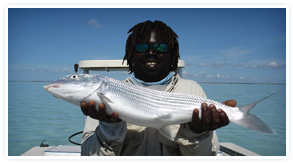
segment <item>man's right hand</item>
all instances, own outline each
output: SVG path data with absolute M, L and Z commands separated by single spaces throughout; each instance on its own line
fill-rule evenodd
M 96 105 L 94 101 L 89 101 L 88 103 L 84 102 L 81 102 L 81 106 L 80 104 L 81 109 L 84 114 L 84 115 L 89 116 L 94 119 L 98 119 L 100 121 L 111 123 L 119 122 L 122 120 L 118 118 L 118 113 L 115 112 L 110 116 L 106 114 L 106 108 L 104 104 L 102 103 L 100 103 L 98 107 L 99 108 L 97 111 L 96 106 Z

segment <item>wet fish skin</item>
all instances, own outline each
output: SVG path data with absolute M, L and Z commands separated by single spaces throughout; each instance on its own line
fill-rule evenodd
M 157 129 L 165 136 L 171 140 L 174 140 L 170 125 L 186 123 L 191 121 L 193 109 L 201 109 L 201 103 L 214 104 L 219 109 L 225 111 L 230 121 L 237 124 L 256 131 L 267 134 L 275 134 L 277 133 L 257 117 L 249 113 L 249 110 L 253 108 L 259 102 L 273 95 L 268 96 L 263 99 L 241 107 L 231 107 L 207 98 L 186 94 L 172 93 L 150 89 L 145 87 L 134 85 L 108 77 L 103 77 L 99 75 L 79 74 L 81 75 L 70 75 L 56 81 L 50 83 L 44 86 L 46 90 L 56 97 L 64 100 L 79 106 L 82 101 L 87 102 L 91 100 L 95 101 L 96 104 L 103 103 L 106 105 L 106 109 L 107 114 L 111 114 L 116 111 L 119 115 L 119 118 L 127 122 L 138 125 L 148 127 L 152 127 Z M 199 110 L 199 115 L 201 118 L 201 110 Z

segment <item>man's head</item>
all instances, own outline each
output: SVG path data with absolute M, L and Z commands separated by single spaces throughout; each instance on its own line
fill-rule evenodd
M 172 71 L 176 72 L 179 57 L 179 47 L 177 39 L 178 37 L 176 33 L 169 27 L 164 23 L 160 21 L 150 22 L 152 21 L 147 21 L 138 24 L 131 28 L 128 33 L 132 32 L 129 36 L 127 40 L 126 47 L 126 52 L 124 58 L 129 66 L 129 71 L 130 73 L 134 72 L 136 77 L 144 81 L 151 82 L 158 81 L 162 79 L 168 75 Z

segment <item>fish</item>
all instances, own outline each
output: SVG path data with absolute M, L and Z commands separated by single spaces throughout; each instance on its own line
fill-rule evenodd
M 207 98 L 193 95 L 177 93 L 172 93 L 141 86 L 135 85 L 109 77 L 96 74 L 72 74 L 64 77 L 58 80 L 49 83 L 43 86 L 46 91 L 47 91 L 57 98 L 62 99 L 79 107 L 81 102 L 87 102 L 91 100 L 95 102 L 98 111 L 98 103 L 104 103 L 106 107 L 106 112 L 109 116 L 114 112 L 118 113 L 120 119 L 132 124 L 147 127 L 151 127 L 155 128 L 167 138 L 174 141 L 174 137 L 171 129 L 171 125 L 181 124 L 191 122 L 194 108 L 201 109 L 201 103 L 214 104 L 218 109 L 222 109 L 227 115 L 230 121 L 236 124 L 258 132 L 271 135 L 277 133 L 260 119 L 249 112 L 256 104 L 272 96 L 276 93 L 270 95 L 260 100 L 244 106 L 236 107 L 231 107 Z M 199 110 L 199 117 L 201 120 L 201 110 Z

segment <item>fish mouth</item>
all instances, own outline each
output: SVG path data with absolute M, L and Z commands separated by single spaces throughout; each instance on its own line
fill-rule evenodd
M 48 84 L 43 86 L 44 89 L 49 92 L 56 98 L 60 99 L 60 97 L 49 91 L 51 90 L 48 89 L 53 88 L 60 88 L 61 84 L 57 83 L 59 84 Z
M 49 91 L 50 88 L 58 88 L 62 85 L 60 84 L 47 84 L 49 85 L 44 85 L 43 88 L 47 91 Z

